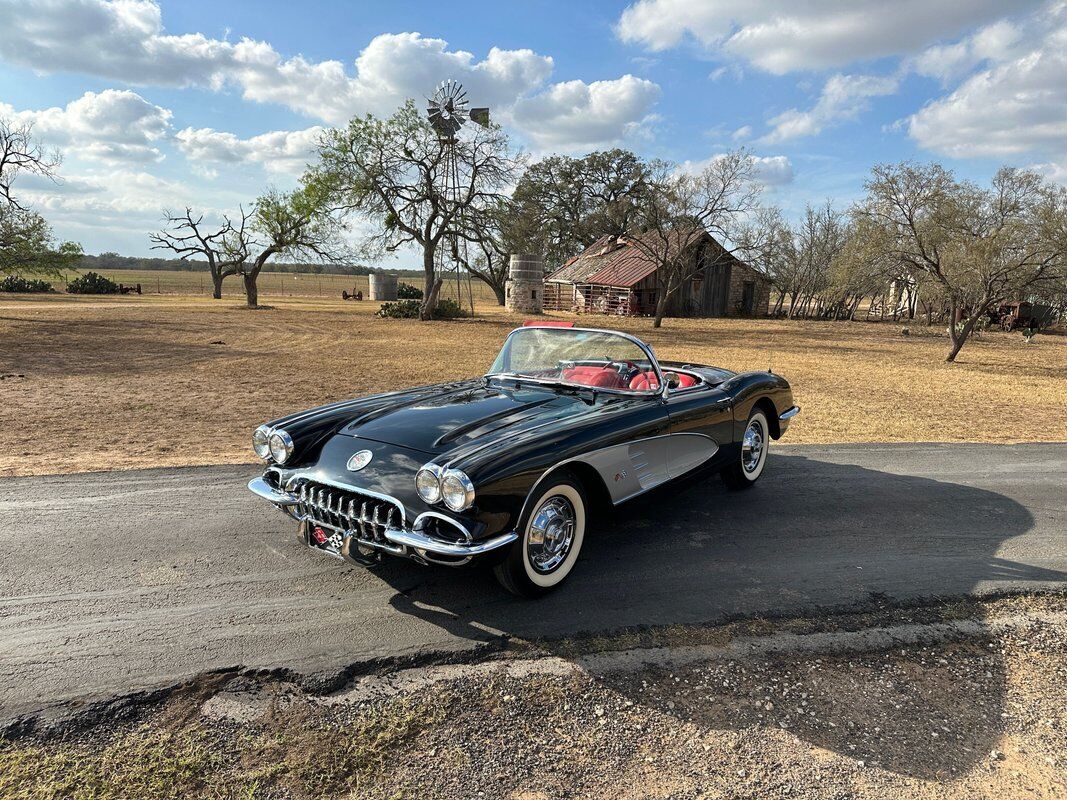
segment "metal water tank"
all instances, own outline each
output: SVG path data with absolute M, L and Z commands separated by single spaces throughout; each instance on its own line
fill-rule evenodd
M 398 281 L 397 276 L 388 274 L 372 273 L 369 276 L 369 300 L 392 301 L 397 299 L 397 293 Z
M 509 276 L 506 286 L 506 308 L 511 312 L 539 314 L 543 312 L 544 288 L 544 268 L 543 259 L 540 255 L 528 254 L 513 254 L 510 259 Z

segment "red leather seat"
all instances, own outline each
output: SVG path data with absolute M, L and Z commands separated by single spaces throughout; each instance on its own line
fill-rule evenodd
M 585 366 L 577 366 L 563 370 L 562 379 L 572 382 L 590 386 L 609 388 L 623 388 L 623 382 L 617 370 L 609 367 Z
M 632 379 L 629 388 L 636 390 L 656 390 L 659 388 L 657 379 L 654 371 L 649 371 L 639 374 Z M 676 373 L 678 381 L 677 388 L 684 388 L 696 385 L 697 381 L 694 377 L 685 373 Z
M 635 390 L 659 390 L 659 384 L 655 371 L 647 371 L 637 375 L 630 380 L 629 388 Z

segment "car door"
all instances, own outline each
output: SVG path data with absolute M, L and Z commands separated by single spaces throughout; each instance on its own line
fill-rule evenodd
M 671 478 L 680 476 L 701 465 L 724 457 L 726 451 L 733 442 L 734 431 L 732 401 L 725 393 L 702 384 L 693 387 L 669 390 L 667 400 L 670 436 L 667 451 L 668 461 L 667 468 Z

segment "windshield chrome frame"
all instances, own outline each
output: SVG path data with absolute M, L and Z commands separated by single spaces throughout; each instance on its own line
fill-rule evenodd
M 611 329 L 605 329 L 581 327 L 564 328 L 550 325 L 530 325 L 518 327 L 510 331 L 501 347 L 502 351 L 512 336 L 525 330 L 545 330 L 611 334 L 619 336 L 638 346 L 646 355 L 659 383 L 659 390 L 654 392 L 648 391 L 602 387 L 593 387 L 582 384 L 556 380 L 546 380 L 510 373 L 487 373 L 482 377 L 529 381 L 549 385 L 563 383 L 568 386 L 583 387 L 597 391 L 630 396 L 657 397 L 667 398 L 668 390 L 662 371 L 651 347 L 637 337 L 625 332 Z

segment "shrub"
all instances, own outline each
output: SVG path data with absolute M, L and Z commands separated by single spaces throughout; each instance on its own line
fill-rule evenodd
M 422 290 L 415 286 L 404 282 L 399 282 L 397 288 L 397 296 L 399 300 L 412 299 L 422 299 L 424 295 Z
M 8 275 L 0 283 L 0 292 L 25 293 L 48 293 L 56 291 L 49 281 L 38 279 L 27 279 L 17 275 Z
M 67 283 L 67 292 L 77 294 L 119 294 L 119 285 L 95 272 L 91 271 Z
M 418 318 L 420 313 L 421 301 L 413 299 L 406 299 L 393 302 L 383 303 L 377 315 L 383 318 Z M 439 299 L 435 311 L 435 317 L 442 319 L 453 319 L 469 315 L 456 301 L 450 298 Z

